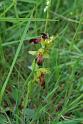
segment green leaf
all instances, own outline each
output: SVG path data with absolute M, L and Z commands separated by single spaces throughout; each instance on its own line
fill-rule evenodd
M 1 114 L 0 115 L 0 124 L 7 124 L 8 122 L 5 116 Z
M 37 53 L 37 51 L 29 51 L 28 53 L 32 55 L 36 55 Z
M 17 1 L 28 3 L 33 3 L 33 4 L 37 2 L 33 0 L 19 0 Z
M 38 69 L 38 65 L 36 64 L 35 59 L 32 64 L 32 67 L 31 67 L 33 71 L 36 71 Z
M 29 109 L 25 109 L 25 115 L 26 123 L 29 123 L 31 121 L 29 120 L 34 120 L 35 116 L 35 110 L 33 109 L 31 109 L 27 108 Z

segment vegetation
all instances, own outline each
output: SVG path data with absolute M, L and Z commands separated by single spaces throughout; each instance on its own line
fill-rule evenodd
M 24 0 L 0 0 L 0 124 L 83 124 L 83 4 L 83 0 Z M 40 71 L 34 71 L 34 68 L 41 69 L 37 67 L 36 59 L 37 55 L 33 56 L 34 52 L 32 51 L 37 51 L 41 48 L 42 44 L 34 44 L 29 42 L 30 39 L 35 38 L 41 37 L 42 32 L 48 33 L 50 37 L 53 37 L 52 41 L 52 45 L 50 44 L 48 55 L 46 55 L 50 57 L 44 57 L 42 68 L 45 73 L 45 89 L 40 84 L 38 78 L 40 74 Z M 34 80 L 35 77 L 38 80 Z M 42 54 L 45 56 L 45 53 Z

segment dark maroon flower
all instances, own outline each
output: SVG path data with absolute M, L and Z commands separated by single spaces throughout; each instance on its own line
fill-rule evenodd
M 28 41 L 31 43 L 32 43 L 36 44 L 40 42 L 41 42 L 41 38 L 35 38 Z
M 43 38 L 43 40 L 44 40 L 49 38 L 48 34 L 44 33 L 41 33 L 41 36 L 37 38 L 34 38 L 28 41 L 31 43 L 37 44 L 41 42 Z

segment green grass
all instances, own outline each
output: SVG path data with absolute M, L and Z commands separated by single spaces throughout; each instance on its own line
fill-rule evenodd
M 48 8 L 46 12 L 44 12 L 46 5 L 46 1 L 42 0 L 1 0 L 0 3 L 0 124 L 59 124 L 83 124 L 83 4 L 83 0 L 49 0 L 49 4 Z M 33 73 L 27 67 L 31 65 L 34 58 L 28 54 L 28 50 L 36 50 L 40 47 L 29 44 L 28 40 L 34 37 L 39 36 L 41 32 L 47 32 L 50 36 L 54 36 L 54 42 L 53 46 L 50 51 L 50 56 L 49 60 L 44 60 L 44 66 L 50 68 L 50 73 L 46 75 L 45 89 L 43 89 L 37 84 L 33 85 L 30 81 L 31 81 L 33 77 Z M 34 90 L 30 90 L 31 87 Z

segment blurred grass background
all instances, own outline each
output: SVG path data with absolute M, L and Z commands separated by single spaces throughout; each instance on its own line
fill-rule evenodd
M 0 0 L 0 124 L 59 124 L 83 124 L 83 0 L 46 0 L 48 1 L 42 0 Z M 28 53 L 29 50 L 37 49 L 37 47 L 29 44 L 28 40 L 33 37 L 39 36 L 41 32 L 47 32 L 50 36 L 54 35 L 54 44 L 50 52 L 50 57 L 49 61 L 46 60 L 44 64 L 50 68 L 51 73 L 46 76 L 46 85 L 45 89 L 41 89 L 37 83 L 31 93 L 31 98 L 29 102 L 29 105 L 24 108 L 23 107 L 24 102 L 27 100 L 27 85 L 31 78 L 31 72 L 27 67 L 31 65 L 33 58 Z

